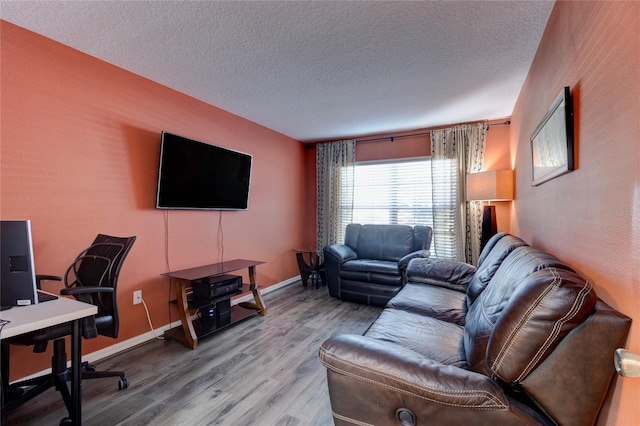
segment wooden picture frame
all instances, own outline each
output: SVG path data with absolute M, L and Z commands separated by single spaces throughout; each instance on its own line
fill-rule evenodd
M 554 178 L 574 170 L 574 133 L 573 106 L 570 89 L 567 85 L 562 91 L 534 132 L 530 140 L 531 146 L 532 186 L 536 186 Z

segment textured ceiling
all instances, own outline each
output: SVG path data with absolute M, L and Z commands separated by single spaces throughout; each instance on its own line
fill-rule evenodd
M 294 138 L 306 142 L 428 127 L 510 116 L 554 3 L 546 1 L 367 1 L 339 2 L 317 1 L 184 1 L 1 1 L 1 18 Z

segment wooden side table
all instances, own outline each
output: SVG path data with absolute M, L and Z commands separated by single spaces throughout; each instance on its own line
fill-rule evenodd
M 303 286 L 306 287 L 310 278 L 315 288 L 319 288 L 319 284 L 324 284 L 326 281 L 325 276 L 324 263 L 321 263 L 318 252 L 314 250 L 304 250 L 294 249 L 302 281 Z M 308 260 L 305 260 L 305 255 Z

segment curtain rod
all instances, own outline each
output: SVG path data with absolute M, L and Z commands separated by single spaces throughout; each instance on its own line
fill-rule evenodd
M 360 143 L 378 141 L 389 140 L 392 142 L 396 139 L 411 137 L 420 136 L 430 135 L 430 132 L 420 132 L 422 133 L 406 134 L 408 135 L 391 136 L 375 138 L 365 139 L 359 139 L 361 140 L 356 139 L 356 143 Z M 503 125 L 510 125 L 510 121 L 508 120 L 501 123 L 495 123 L 486 125 L 489 127 Z M 316 145 L 324 142 L 316 142 L 310 143 L 305 144 L 305 149 L 310 148 L 315 148 Z
M 408 135 L 390 136 L 377 138 L 363 139 L 360 140 L 356 139 L 356 143 L 365 142 L 371 142 L 375 141 L 390 140 L 392 143 L 396 139 L 411 137 L 420 136 L 430 135 L 431 132 L 421 132 L 423 133 L 406 134 Z M 510 125 L 510 121 L 508 120 L 504 122 L 498 123 L 488 124 L 488 127 L 496 126 L 501 125 Z

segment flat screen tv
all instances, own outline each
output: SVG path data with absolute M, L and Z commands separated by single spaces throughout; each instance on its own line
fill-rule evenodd
M 252 159 L 251 155 L 187 138 L 163 131 L 161 139 L 161 149 L 157 192 L 156 207 L 160 209 L 242 210 L 248 209 L 248 200 Z

